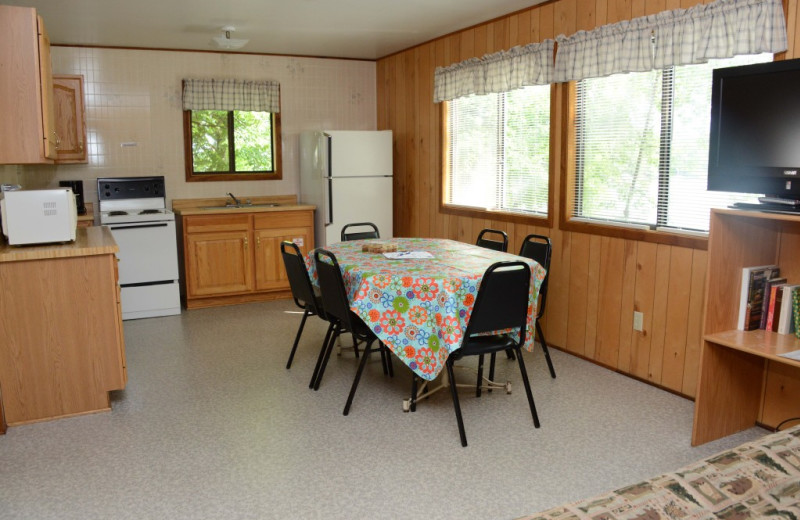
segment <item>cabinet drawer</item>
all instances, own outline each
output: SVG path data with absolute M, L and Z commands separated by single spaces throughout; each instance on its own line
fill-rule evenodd
M 250 224 L 250 215 L 218 215 L 204 216 L 188 216 L 184 217 L 184 228 L 186 233 L 205 232 L 244 231 L 249 230 Z
M 313 216 L 311 211 L 287 211 L 285 212 L 279 212 L 259 213 L 254 216 L 254 229 L 286 228 L 299 227 L 305 227 L 312 226 Z

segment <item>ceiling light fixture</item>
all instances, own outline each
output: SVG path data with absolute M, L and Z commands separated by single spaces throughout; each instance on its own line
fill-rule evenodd
M 236 28 L 232 26 L 222 26 L 223 35 L 214 37 L 213 40 L 218 48 L 230 50 L 239 49 L 248 43 L 249 39 L 239 39 L 231 38 L 231 32 L 235 32 Z

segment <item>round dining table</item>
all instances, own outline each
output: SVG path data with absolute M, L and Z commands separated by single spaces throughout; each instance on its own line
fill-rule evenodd
M 489 266 L 500 261 L 525 261 L 532 268 L 525 349 L 532 350 L 534 346 L 536 305 L 539 289 L 546 273 L 543 267 L 531 259 L 447 239 L 411 238 L 393 238 L 349 241 L 332 244 L 324 248 L 334 254 L 341 268 L 352 311 L 362 319 L 385 345 L 414 372 L 425 380 L 433 380 L 440 373 L 449 354 L 460 347 L 475 301 L 482 277 Z M 316 284 L 316 272 L 312 250 L 306 259 L 312 281 Z M 396 251 L 384 252 L 370 252 L 382 249 Z

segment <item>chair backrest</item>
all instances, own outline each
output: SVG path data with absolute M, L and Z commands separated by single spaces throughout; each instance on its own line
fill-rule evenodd
M 314 254 L 315 262 L 322 303 L 327 319 L 335 319 L 340 321 L 348 330 L 352 330 L 350 319 L 351 313 L 346 289 L 338 261 L 333 253 L 324 249 L 315 249 Z
M 351 223 L 344 226 L 341 231 L 341 241 L 348 241 L 366 239 L 376 239 L 380 238 L 379 230 L 376 225 L 370 222 L 363 222 L 359 223 Z M 352 228 L 355 227 L 368 227 L 372 229 L 366 230 L 350 232 L 347 232 L 348 228 Z
M 486 228 L 479 233 L 476 243 L 478 246 L 498 251 L 507 252 L 508 244 L 508 239 L 507 235 L 504 231 L 491 229 Z M 484 238 L 485 234 L 490 236 L 488 238 Z
M 538 301 L 538 307 L 537 320 L 544 314 L 547 292 L 552 252 L 552 246 L 550 238 L 542 235 L 530 234 L 523 241 L 520 250 L 519 255 L 533 260 L 540 264 L 546 271 L 546 275 L 540 287 Z
M 465 335 L 467 337 L 473 334 L 501 330 L 511 328 L 520 328 L 520 343 L 524 342 L 525 334 L 531 273 L 530 268 L 524 261 L 511 261 L 509 262 L 497 262 L 489 267 L 482 278 L 476 299 Z
M 294 300 L 297 305 L 302 308 L 308 307 L 315 313 L 319 314 L 319 310 L 316 305 L 316 301 L 309 275 L 304 262 L 303 256 L 296 244 L 290 241 L 282 241 L 280 247 L 285 268 Z

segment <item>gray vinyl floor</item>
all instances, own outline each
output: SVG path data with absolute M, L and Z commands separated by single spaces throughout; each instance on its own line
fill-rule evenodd
M 0 440 L 0 519 L 270 519 L 275 518 L 510 519 L 657 475 L 766 433 L 758 427 L 695 449 L 690 446 L 693 403 L 558 351 L 553 352 L 558 378 L 550 379 L 540 351 L 525 355 L 542 426 L 534 430 L 515 363 L 501 359 L 497 379 L 512 381 L 514 393 L 494 392 L 477 399 L 465 389 L 461 396 L 469 447 L 461 448 L 449 393 L 441 392 L 420 405 L 416 413 L 402 413 L 402 399 L 410 389 L 410 371 L 395 359 L 395 378 L 384 378 L 377 355 L 368 365 L 349 417 L 341 414 L 357 363 L 351 352 L 332 359 L 319 392 L 309 390 L 308 383 L 325 328 L 319 319 L 310 320 L 291 371 L 284 367 L 300 316 L 286 300 L 185 312 L 181 316 L 125 321 L 129 382 L 126 390 L 114 393 L 112 412 L 11 428 Z

